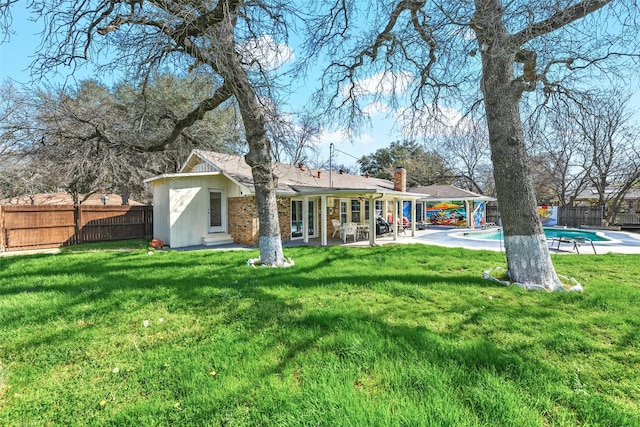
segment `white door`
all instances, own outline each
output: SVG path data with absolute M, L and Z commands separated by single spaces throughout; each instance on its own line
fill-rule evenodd
M 306 225 L 307 229 L 307 237 L 317 237 L 316 230 L 317 219 L 316 208 L 316 200 L 308 200 L 308 216 L 306 222 L 304 218 L 304 201 L 297 199 L 291 199 L 291 226 L 292 240 L 304 238 L 303 229 Z
M 208 216 L 208 232 L 211 233 L 226 232 L 226 224 L 227 210 L 225 192 L 221 189 L 209 189 Z

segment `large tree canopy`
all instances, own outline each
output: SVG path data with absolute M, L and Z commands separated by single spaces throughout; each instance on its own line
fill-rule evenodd
M 408 0 L 364 3 L 354 0 L 312 2 L 320 18 L 310 21 L 309 53 L 314 59 L 319 51 L 332 57 L 322 76 L 322 91 L 318 101 L 325 101 L 327 116 L 358 125 L 371 101 L 388 102 L 397 109 L 403 107 L 408 128 L 427 135 L 446 123 L 452 108 L 467 113 L 481 105 L 485 111 L 497 197 L 503 220 L 505 246 L 509 273 L 514 280 L 532 287 L 552 289 L 559 285 L 536 209 L 536 200 L 520 111 L 522 101 L 537 96 L 542 100 L 555 96 L 571 96 L 573 90 L 597 84 L 602 76 L 612 83 L 632 73 L 637 74 L 639 45 L 638 2 L 631 0 L 519 0 L 506 2 L 498 0 Z
M 278 45 L 277 40 L 287 35 L 285 18 L 288 6 L 278 1 L 223 0 L 208 2 L 185 2 L 169 0 L 112 0 L 79 2 L 67 0 L 32 0 L 27 4 L 32 13 L 44 23 L 43 44 L 34 65 L 35 71 L 45 74 L 62 65 L 74 67 L 86 60 L 98 61 L 101 71 L 115 70 L 133 75 L 145 81 L 162 69 L 182 70 L 186 72 L 207 74 L 215 83 L 201 92 L 196 107 L 173 122 L 171 130 L 164 137 L 144 146 L 145 151 L 160 151 L 169 148 L 185 130 L 204 117 L 207 112 L 233 102 L 240 112 L 249 149 L 245 157 L 253 172 L 260 228 L 259 241 L 262 262 L 280 265 L 284 260 L 280 235 L 266 113 L 273 100 L 273 52 Z M 13 0 L 0 3 L 0 14 L 7 18 Z M 0 20 L 0 30 L 6 29 L 7 20 Z
M 395 167 L 404 167 L 407 171 L 407 185 L 411 187 L 445 183 L 450 184 L 453 178 L 452 172 L 445 167 L 444 161 L 437 153 L 425 151 L 419 144 L 407 141 L 402 142 L 396 141 L 387 148 L 382 148 L 371 154 L 362 156 L 358 161 L 362 173 L 368 173 L 374 177 L 392 180 Z
M 578 195 L 589 186 L 594 190 L 598 204 L 607 206 L 606 220 L 612 224 L 625 195 L 640 180 L 640 127 L 631 109 L 629 95 L 619 90 L 602 90 L 565 100 L 557 100 L 537 110 L 530 124 L 529 132 L 532 148 L 541 170 L 535 182 L 561 204 L 572 204 Z
M 0 141 L 5 150 L 0 151 L 4 172 L 0 184 L 0 195 L 10 197 L 61 189 L 67 190 L 78 204 L 92 193 L 104 191 L 126 193 L 139 200 L 146 200 L 143 180 L 158 174 L 176 172 L 193 147 L 237 154 L 244 152 L 244 143 L 235 108 L 231 105 L 209 112 L 198 122 L 183 131 L 170 147 L 162 151 L 147 152 L 145 148 L 164 138 L 171 132 L 176 121 L 193 109 L 200 88 L 210 86 L 212 82 L 199 78 L 180 79 L 170 75 L 161 75 L 142 86 L 122 83 L 110 88 L 94 80 L 82 81 L 78 85 L 54 89 L 15 89 L 10 83 L 0 87 L 0 114 L 5 117 L 0 123 Z

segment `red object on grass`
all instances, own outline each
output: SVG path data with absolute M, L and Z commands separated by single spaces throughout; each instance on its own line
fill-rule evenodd
M 161 249 L 164 245 L 163 241 L 159 239 L 154 239 L 150 242 L 150 246 L 156 249 Z

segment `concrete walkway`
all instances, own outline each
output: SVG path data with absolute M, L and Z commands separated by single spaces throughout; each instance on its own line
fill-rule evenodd
M 416 236 L 409 239 L 413 243 L 419 243 L 450 247 L 461 247 L 469 249 L 501 251 L 504 251 L 504 243 L 500 240 L 491 240 L 475 239 L 471 237 L 461 237 L 464 232 L 477 233 L 481 233 L 481 230 L 461 229 L 453 229 L 443 230 L 431 229 L 423 231 L 417 231 Z M 600 242 L 592 242 L 597 254 L 613 253 L 628 254 L 640 254 L 640 234 L 617 231 L 601 230 L 597 230 L 597 232 L 612 240 Z M 555 248 L 558 246 L 549 241 L 549 245 L 551 253 L 576 253 L 572 245 L 566 243 L 561 245 L 559 250 Z M 580 254 L 593 254 L 593 250 L 590 244 L 582 244 L 579 248 Z
M 400 234 L 395 242 L 390 234 L 376 238 L 376 244 L 380 245 L 395 244 L 408 244 L 412 243 L 481 250 L 504 251 L 504 243 L 499 240 L 486 240 L 460 236 L 464 233 L 482 233 L 490 230 L 482 230 L 452 227 L 436 227 L 423 230 L 416 230 L 414 238 L 410 236 L 410 230 L 406 235 Z M 613 253 L 630 254 L 640 254 L 640 234 L 616 231 L 597 230 L 612 240 L 605 242 L 593 242 L 597 254 Z M 329 239 L 329 246 L 339 245 L 348 246 L 369 247 L 369 241 L 355 241 L 349 240 L 345 243 L 338 239 Z M 308 243 L 297 240 L 286 242 L 284 247 L 307 246 L 320 246 L 320 239 L 310 239 Z M 576 253 L 572 245 L 562 244 L 558 251 L 555 244 L 551 248 L 551 240 L 549 245 L 551 253 Z M 594 254 L 590 244 L 582 244 L 579 249 L 581 254 Z

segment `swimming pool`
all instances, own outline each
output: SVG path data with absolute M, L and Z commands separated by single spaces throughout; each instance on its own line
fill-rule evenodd
M 545 227 L 544 232 L 547 239 L 552 239 L 562 237 L 572 239 L 581 239 L 590 240 L 594 242 L 607 242 L 612 240 L 597 231 L 568 228 L 549 228 Z M 472 231 L 456 233 L 456 236 L 472 239 L 496 241 L 499 241 L 503 239 L 502 228 L 479 231 Z

